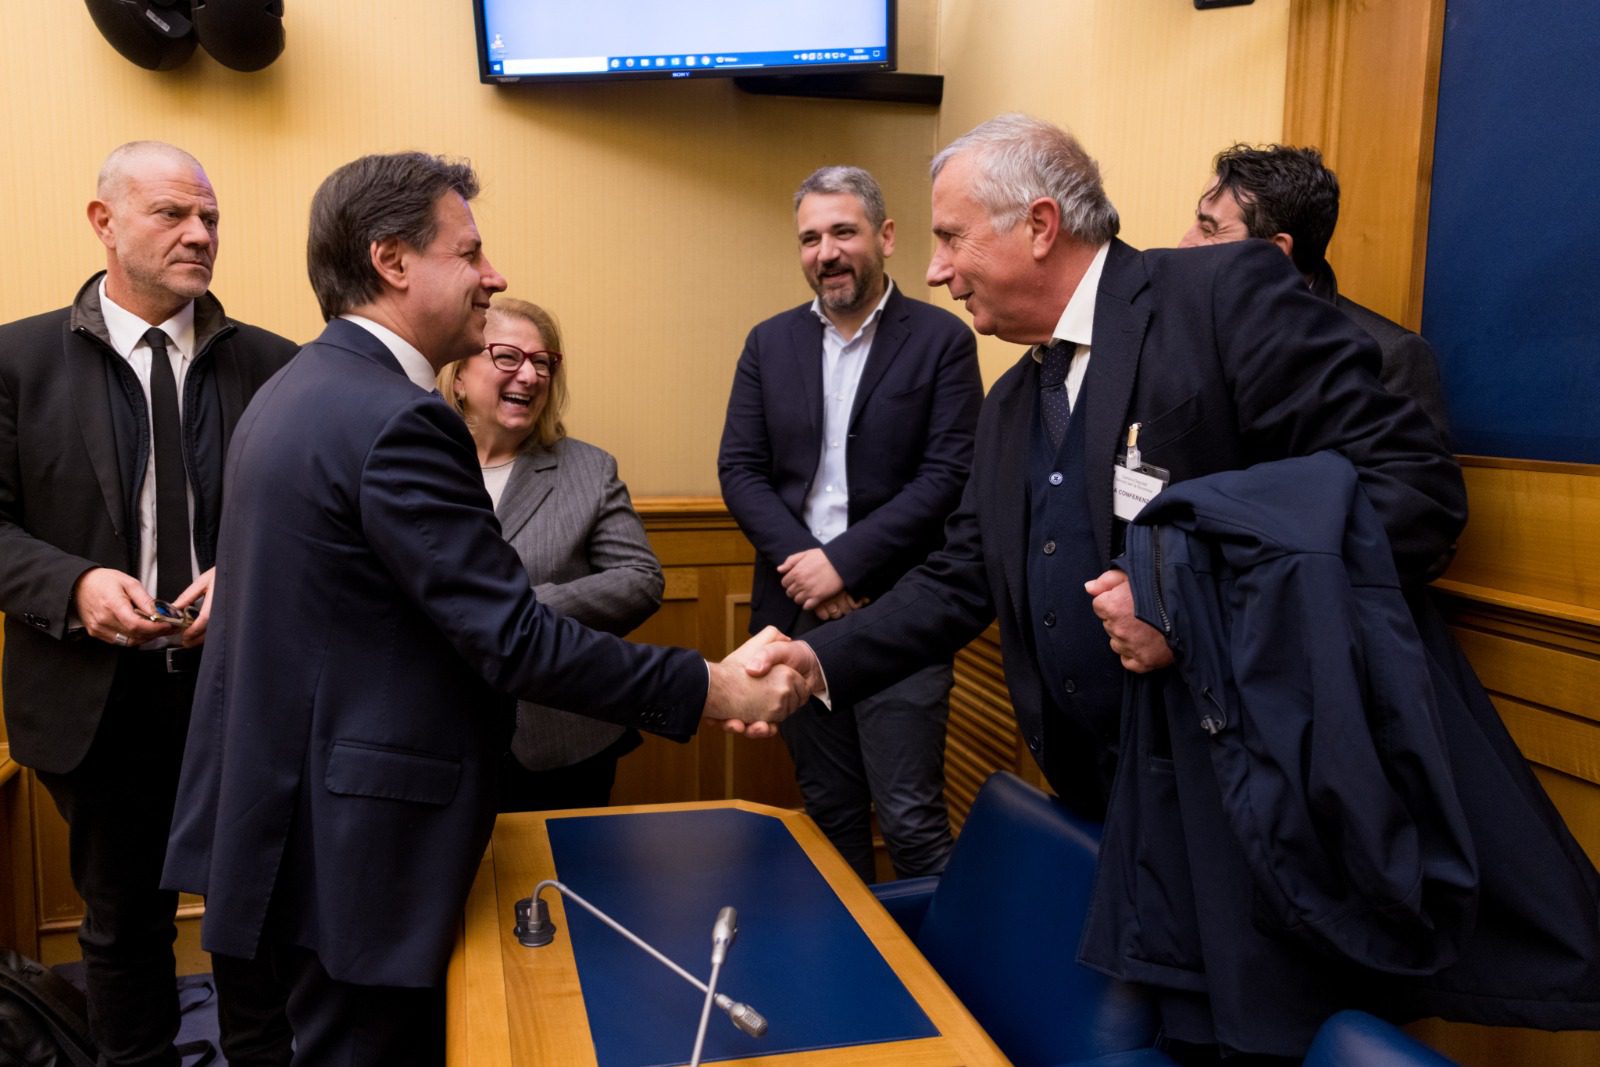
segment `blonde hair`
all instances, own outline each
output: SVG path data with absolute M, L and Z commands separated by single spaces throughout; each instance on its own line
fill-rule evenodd
M 525 451 L 540 447 L 548 448 L 567 435 L 562 419 L 569 401 L 564 368 L 558 365 L 552 369 L 545 405 L 523 446 Z M 563 348 L 559 325 L 551 312 L 531 302 L 509 297 L 495 297 L 488 314 L 519 318 L 534 326 L 538 331 L 547 350 L 562 352 Z M 466 412 L 454 388 L 459 368 L 466 360 L 459 360 L 446 364 L 437 374 L 437 387 L 443 399 L 472 427 L 476 419 Z

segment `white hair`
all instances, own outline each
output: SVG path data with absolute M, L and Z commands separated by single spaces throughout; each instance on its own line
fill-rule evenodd
M 1062 230 L 1081 243 L 1099 245 L 1116 236 L 1120 227 L 1119 216 L 1104 192 L 1098 165 L 1071 134 L 1050 123 L 1018 113 L 1007 113 L 986 121 L 949 144 L 934 159 L 929 173 L 935 181 L 947 163 L 958 155 L 971 154 L 978 168 L 969 192 L 984 207 L 996 232 L 1008 232 L 1027 215 L 1028 206 L 1041 197 L 1053 198 L 1060 208 Z

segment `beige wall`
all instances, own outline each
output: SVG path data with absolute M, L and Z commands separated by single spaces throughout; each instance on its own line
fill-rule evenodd
M 940 56 L 947 83 L 937 131 L 941 145 L 994 114 L 1022 110 L 1070 128 L 1101 163 L 1106 187 L 1123 220 L 1122 238 L 1139 248 L 1174 245 L 1188 223 L 1214 153 L 1234 141 L 1274 141 L 1281 136 L 1289 19 L 1289 0 L 1259 0 L 1251 6 L 1199 12 L 1184 0 L 943 0 L 940 6 Z M 980 348 L 987 382 L 1017 359 L 1017 347 L 988 339 Z
M 787 198 L 813 166 L 844 160 L 865 165 L 881 178 L 902 235 L 892 272 L 918 296 L 928 252 L 926 165 L 938 145 L 996 111 L 1022 108 L 1073 126 L 1106 165 L 1108 182 L 1134 244 L 1166 243 L 1180 231 L 1212 151 L 1233 138 L 1272 139 L 1280 129 L 1288 0 L 1200 14 L 1178 0 L 901 0 L 902 69 L 947 74 L 943 108 L 746 96 L 726 81 L 501 89 L 477 84 L 469 5 L 435 0 L 361 0 L 289 4 L 287 52 L 268 70 L 250 76 L 225 70 L 200 52 L 180 71 L 146 72 L 121 59 L 98 35 L 81 3 L 27 5 L 0 2 L 0 98 L 7 103 L 0 175 L 14 238 L 0 261 L 0 322 L 61 305 L 103 258 L 82 216 L 99 161 L 113 145 L 142 136 L 175 141 L 203 159 L 218 190 L 225 219 L 216 288 L 232 313 L 304 341 L 321 327 L 302 269 L 306 205 L 317 182 L 333 167 L 361 153 L 415 147 L 471 157 L 486 183 L 476 211 L 491 255 L 518 294 L 548 303 L 564 321 L 574 397 L 571 430 L 615 451 L 637 495 L 715 494 L 714 452 L 733 362 L 750 324 L 809 295 L 798 273 Z M 1009 345 L 985 346 L 989 380 L 1015 357 Z
M 732 369 L 745 333 L 756 320 L 810 296 L 798 271 L 788 197 L 805 173 L 825 162 L 854 161 L 876 172 L 909 231 L 928 228 L 923 176 L 934 140 L 936 112 L 926 107 L 797 100 L 744 94 L 727 81 L 497 88 L 478 84 L 470 5 L 463 0 L 348 0 L 288 4 L 286 52 L 258 75 L 230 72 L 200 52 L 177 72 L 148 72 L 126 62 L 99 37 L 82 3 L 25 4 L 0 1 L 0 99 L 6 101 L 0 179 L 14 237 L 0 260 L 0 322 L 61 305 L 104 259 L 82 215 L 99 161 L 118 142 L 147 137 L 175 141 L 202 159 L 220 195 L 224 227 L 215 288 L 231 313 L 305 341 L 321 327 L 303 267 L 306 208 L 315 186 L 331 168 L 361 153 L 417 147 L 471 157 L 486 184 L 476 210 L 489 254 L 518 294 L 550 304 L 566 328 L 574 401 L 571 430 L 617 451 L 635 492 L 713 494 L 715 448 Z M 905 68 L 932 70 L 935 0 L 903 0 Z

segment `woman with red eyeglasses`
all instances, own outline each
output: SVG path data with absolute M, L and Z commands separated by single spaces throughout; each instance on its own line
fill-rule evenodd
M 561 419 L 568 399 L 559 327 L 549 311 L 526 301 L 499 296 L 487 315 L 485 351 L 444 367 L 437 378 L 439 391 L 464 417 L 475 442 L 484 479 L 505 537 L 522 559 L 540 602 L 591 627 L 618 634 L 630 632 L 658 609 L 664 586 L 663 574 L 609 452 L 567 436 Z M 636 731 L 521 701 L 511 750 L 501 762 L 500 811 L 521 811 L 606 805 L 619 757 L 641 744 Z

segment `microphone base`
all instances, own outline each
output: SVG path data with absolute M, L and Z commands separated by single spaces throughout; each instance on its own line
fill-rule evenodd
M 548 904 L 542 899 L 528 897 L 517 901 L 514 906 L 515 921 L 514 932 L 520 945 L 527 947 L 542 947 L 553 942 L 557 927 L 549 917 Z

